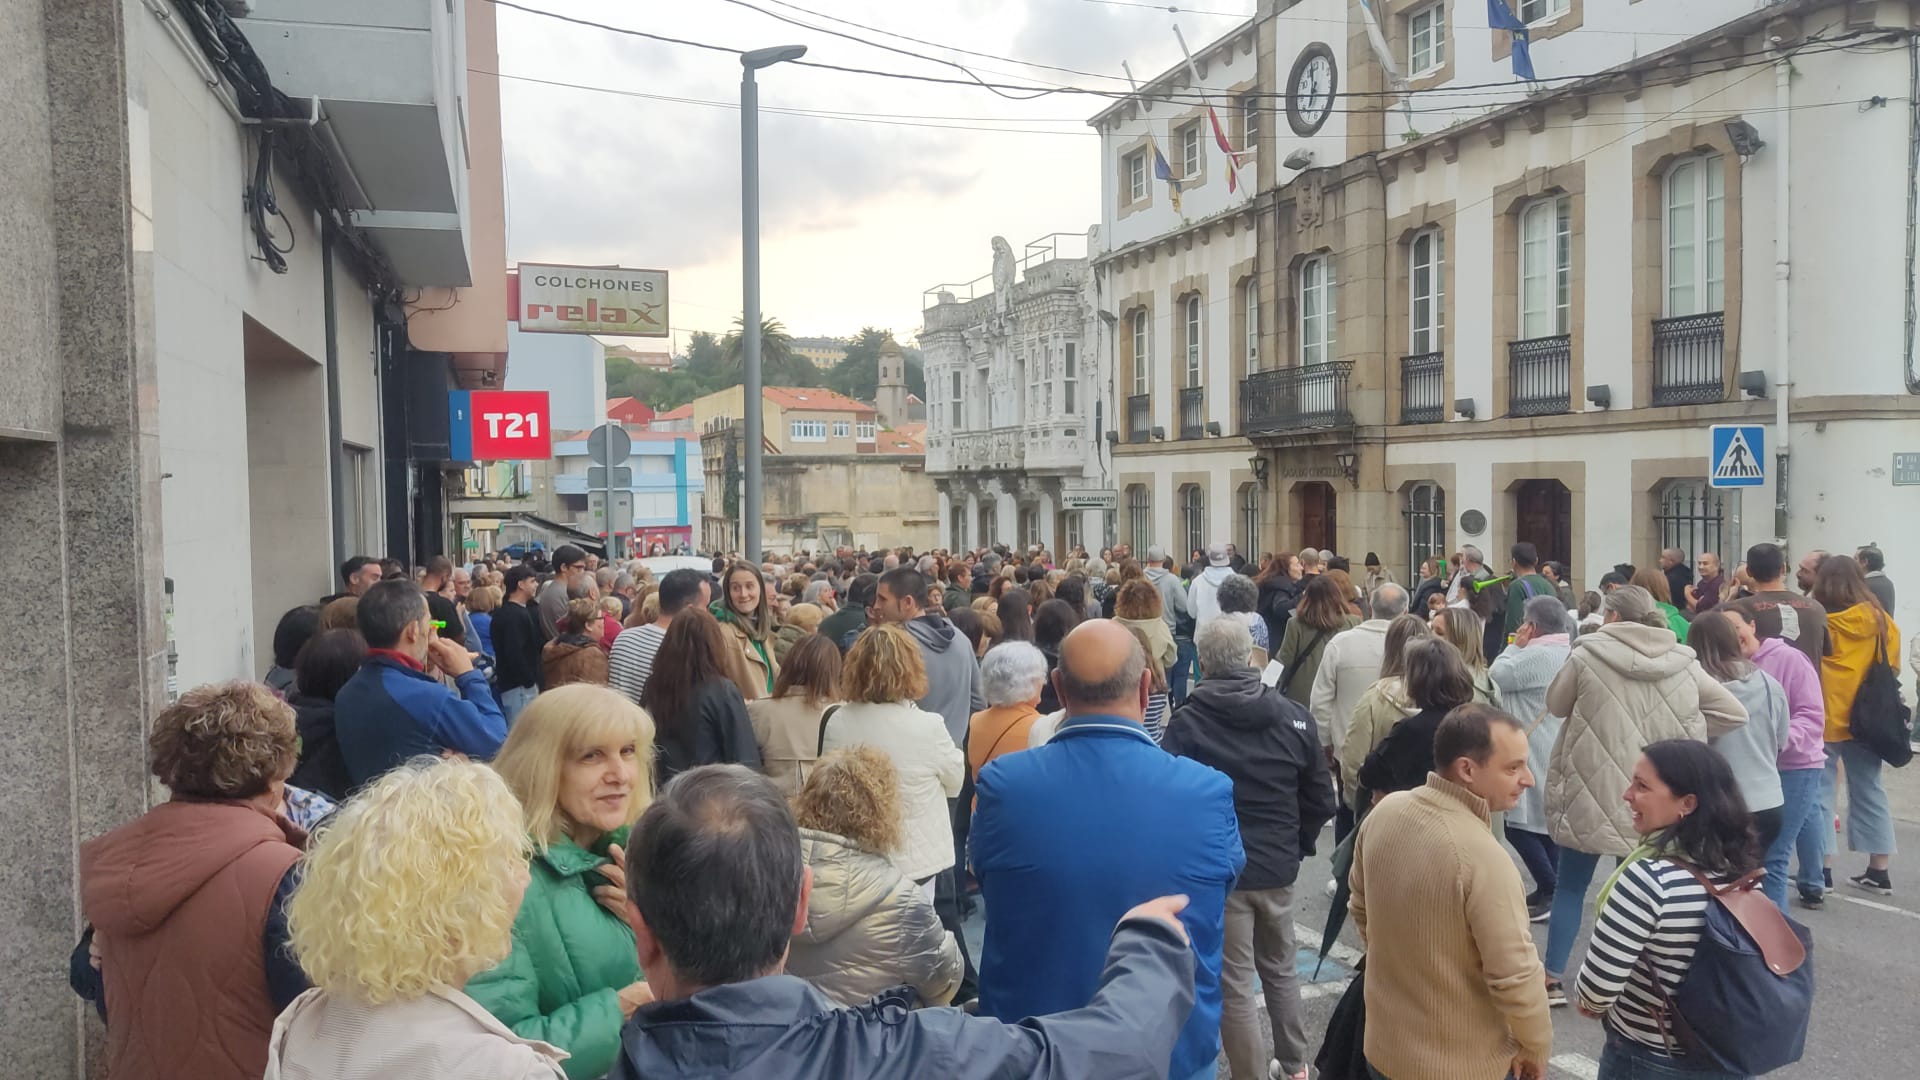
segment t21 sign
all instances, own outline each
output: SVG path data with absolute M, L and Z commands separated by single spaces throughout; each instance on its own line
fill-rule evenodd
M 449 394 L 450 458 L 455 461 L 541 460 L 552 458 L 549 398 L 547 391 L 456 391 Z

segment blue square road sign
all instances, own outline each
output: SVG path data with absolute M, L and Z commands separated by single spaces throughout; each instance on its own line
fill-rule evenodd
M 1764 456 L 1764 425 L 1712 425 L 1709 483 L 1712 488 L 1739 488 L 1764 486 L 1766 475 L 1766 460 Z

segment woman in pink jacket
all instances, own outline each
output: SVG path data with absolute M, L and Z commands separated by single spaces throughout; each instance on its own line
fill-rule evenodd
M 1764 891 L 1784 912 L 1788 910 L 1787 887 L 1790 856 L 1797 850 L 1800 864 L 1796 882 L 1803 906 L 1820 909 L 1824 904 L 1823 857 L 1826 825 L 1820 808 L 1825 769 L 1825 711 L 1820 677 L 1804 653 L 1790 642 L 1779 638 L 1759 639 L 1756 626 L 1745 610 L 1736 605 L 1716 609 L 1738 631 L 1742 653 L 1758 668 L 1775 679 L 1785 690 L 1791 717 L 1790 737 L 1777 759 L 1783 796 L 1781 831 L 1766 851 Z

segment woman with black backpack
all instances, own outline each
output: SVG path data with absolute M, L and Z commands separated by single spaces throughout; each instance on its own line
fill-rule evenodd
M 1761 866 L 1761 853 L 1753 824 L 1729 765 L 1703 742 L 1675 738 L 1646 745 L 1623 795 L 1642 841 L 1601 889 L 1592 941 L 1577 980 L 1577 1004 L 1581 1014 L 1604 1021 L 1607 1039 L 1597 1075 L 1600 1080 L 1685 1076 L 1710 1080 L 1743 1076 L 1694 1058 L 1676 1038 L 1669 1002 L 1691 969 L 1708 919 L 1709 895 L 1701 876 L 1717 886 L 1743 878 Z

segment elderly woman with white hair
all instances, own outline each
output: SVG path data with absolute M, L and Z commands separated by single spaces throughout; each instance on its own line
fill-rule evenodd
M 1520 856 L 1536 886 L 1527 898 L 1530 916 L 1537 921 L 1547 918 L 1557 883 L 1558 849 L 1549 835 L 1544 789 L 1552 752 L 1564 721 L 1546 708 L 1547 689 L 1570 657 L 1573 625 L 1569 611 L 1557 596 L 1543 595 L 1528 599 L 1512 647 L 1503 650 L 1487 670 L 1490 678 L 1499 691 L 1504 706 L 1527 727 L 1529 746 L 1529 765 L 1537 783 L 1522 792 L 1518 804 L 1506 814 L 1504 829 L 1508 840 Z
M 1023 641 L 1008 641 L 989 649 L 980 665 L 982 693 L 989 707 L 971 717 L 967 740 L 968 768 L 974 781 L 989 762 L 1008 753 L 1028 748 L 1031 729 L 1040 715 L 1038 708 L 1048 675 L 1047 657 L 1035 646 Z
M 838 609 L 837 594 L 834 584 L 830 579 L 824 577 L 810 581 L 802 592 L 801 603 L 812 605 L 827 613 L 832 613 Z

